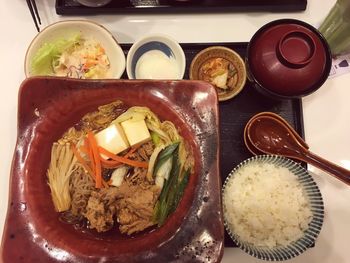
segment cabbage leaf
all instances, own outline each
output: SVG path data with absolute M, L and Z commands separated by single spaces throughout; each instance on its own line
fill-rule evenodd
M 62 53 L 64 51 L 77 44 L 81 39 L 81 33 L 74 33 L 69 39 L 65 39 L 61 38 L 49 43 L 44 43 L 38 50 L 33 57 L 31 63 L 31 70 L 33 75 L 53 75 L 53 68 L 52 66 L 55 60 L 59 59 L 59 57 Z

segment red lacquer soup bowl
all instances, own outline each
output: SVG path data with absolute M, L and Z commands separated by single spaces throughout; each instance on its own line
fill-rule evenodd
M 185 261 L 192 262 L 208 260 L 212 262 L 220 261 L 223 251 L 223 239 L 224 233 L 222 215 L 218 156 L 219 148 L 217 95 L 215 89 L 208 83 L 197 81 L 139 81 L 105 80 L 91 81 L 60 78 L 37 77 L 25 80 L 20 88 L 18 107 L 18 136 L 12 165 L 8 209 L 1 248 L 1 254 L 3 262 L 160 262 Z M 189 143 L 193 151 L 195 167 L 180 203 L 175 212 L 171 214 L 164 225 L 130 237 L 122 235 L 115 229 L 106 234 L 101 234 L 76 228 L 59 220 L 59 213 L 55 212 L 47 182 L 46 172 L 48 168 L 52 143 L 58 140 L 67 129 L 76 123 L 87 113 L 96 110 L 98 106 L 109 103 L 119 99 L 129 106 L 147 106 L 159 116 L 161 120 L 170 120 L 177 126 L 181 134 Z

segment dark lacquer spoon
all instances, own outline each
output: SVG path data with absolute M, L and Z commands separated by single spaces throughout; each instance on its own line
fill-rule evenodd
M 269 116 L 275 118 L 280 121 L 289 129 L 290 133 L 294 134 L 295 138 L 297 139 L 299 143 L 307 149 L 309 149 L 309 147 L 303 139 L 293 128 L 286 120 L 277 114 L 272 112 L 261 112 L 251 117 L 251 118 L 247 123 L 244 129 L 244 142 L 247 148 L 251 153 L 255 155 L 260 155 L 265 153 L 263 152 L 262 152 L 255 147 L 251 142 L 248 137 L 248 134 L 247 129 L 251 122 L 256 118 L 263 116 Z
M 350 186 L 350 171 L 326 160 L 318 156 L 311 152 L 297 140 L 295 136 L 285 124 L 277 119 L 270 116 L 261 116 L 252 120 L 247 127 L 247 135 L 252 145 L 262 152 L 269 154 L 274 154 L 296 159 L 309 163 L 329 173 Z

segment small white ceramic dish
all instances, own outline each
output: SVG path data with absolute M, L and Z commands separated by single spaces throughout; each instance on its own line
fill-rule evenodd
M 58 39 L 66 39 L 80 32 L 83 38 L 91 38 L 100 43 L 103 48 L 104 48 L 110 62 L 111 78 L 115 79 L 119 79 L 122 75 L 125 69 L 125 56 L 123 51 L 114 37 L 106 28 L 99 24 L 88 20 L 66 20 L 49 25 L 38 34 L 32 41 L 27 50 L 25 58 L 25 73 L 26 77 L 34 76 L 31 67 L 31 62 L 36 53 L 43 44 L 52 42 Z
M 172 38 L 168 36 L 160 34 L 155 35 L 149 35 L 135 42 L 130 49 L 127 56 L 127 64 L 126 68 L 129 79 L 182 79 L 184 75 L 186 64 L 186 60 L 185 55 L 180 45 Z

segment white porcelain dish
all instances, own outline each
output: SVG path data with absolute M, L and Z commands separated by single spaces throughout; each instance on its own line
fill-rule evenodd
M 66 39 L 78 32 L 85 38 L 92 38 L 101 44 L 105 51 L 110 63 L 111 78 L 116 79 L 120 78 L 125 70 L 125 64 L 126 64 L 124 52 L 114 37 L 106 28 L 99 24 L 88 20 L 66 20 L 49 25 L 38 34 L 32 41 L 26 52 L 24 69 L 26 77 L 34 76 L 31 69 L 31 62 L 36 53 L 44 43 L 49 43 L 58 39 Z
M 185 55 L 180 45 L 175 40 L 168 36 L 158 34 L 156 35 L 149 35 L 135 42 L 130 49 L 127 56 L 127 64 L 126 68 L 129 79 L 182 79 L 184 75 L 186 63 Z

